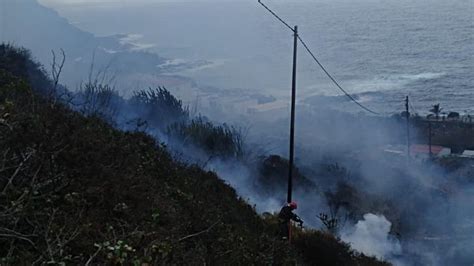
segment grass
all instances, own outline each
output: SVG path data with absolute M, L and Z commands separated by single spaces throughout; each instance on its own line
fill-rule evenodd
M 43 98 L 24 70 L 12 73 L 8 64 L 3 64 L 0 70 L 0 265 L 44 264 L 71 265 L 242 265 L 294 265 L 298 264 L 321 265 L 374 265 L 383 264 L 351 251 L 347 245 L 334 238 L 315 231 L 299 233 L 295 238 L 295 244 L 290 246 L 276 235 L 277 225 L 270 219 L 264 219 L 214 173 L 205 171 L 198 167 L 174 161 L 164 146 L 145 133 L 121 131 L 113 127 L 98 116 L 86 116 L 70 109 L 66 105 Z M 43 81 L 47 84 L 48 80 L 43 74 Z

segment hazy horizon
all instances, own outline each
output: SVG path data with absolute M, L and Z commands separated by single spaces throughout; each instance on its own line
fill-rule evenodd
M 371 0 L 351 1 L 311 1 L 301 0 L 289 3 L 284 1 L 265 1 L 290 23 L 299 25 L 301 34 L 320 59 L 347 90 L 378 110 L 385 109 L 392 112 L 401 107 L 405 95 L 413 95 L 415 105 L 426 112 L 433 102 L 440 102 L 448 108 L 474 111 L 467 101 L 460 105 L 465 94 L 474 90 L 469 73 L 474 69 L 473 56 L 468 53 L 474 46 L 472 39 L 472 28 L 473 1 L 411 1 L 383 2 Z M 290 83 L 291 34 L 260 7 L 257 1 L 227 1 L 221 5 L 215 5 L 209 1 L 189 2 L 185 3 L 173 1 L 87 1 L 74 6 L 58 4 L 57 10 L 77 27 L 100 36 L 108 36 L 116 34 L 131 34 L 137 43 L 151 51 L 172 60 L 171 64 L 177 64 L 209 61 L 207 65 L 173 73 L 193 78 L 200 85 L 226 89 L 241 88 L 255 90 L 274 95 L 278 98 L 288 97 L 287 89 Z M 333 97 L 341 94 L 320 71 L 301 47 L 298 56 L 298 75 L 299 99 L 322 95 Z M 442 102 L 442 94 L 459 94 L 459 102 Z M 354 111 L 358 109 L 349 104 L 343 108 Z M 109 3 L 100 8 L 91 3 Z

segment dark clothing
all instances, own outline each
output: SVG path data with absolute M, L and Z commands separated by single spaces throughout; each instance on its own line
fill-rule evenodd
M 279 226 L 280 234 L 283 239 L 288 238 L 289 236 L 289 226 L 290 226 L 288 222 L 284 222 L 280 221 Z
M 278 216 L 280 220 L 284 220 L 286 222 L 290 222 L 288 221 L 293 220 L 297 222 L 301 221 L 299 217 L 295 214 L 292 211 L 292 210 L 290 206 L 284 206 L 281 210 Z
M 302 223 L 302 221 L 297 215 L 293 213 L 291 207 L 287 205 L 281 209 L 281 210 L 278 216 L 279 220 L 279 225 L 282 237 L 286 237 L 286 239 L 289 235 L 289 224 L 290 220 L 292 220 L 296 222 Z

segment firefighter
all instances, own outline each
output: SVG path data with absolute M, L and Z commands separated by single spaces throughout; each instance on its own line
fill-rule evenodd
M 281 233 L 283 239 L 288 239 L 289 235 L 289 231 L 290 221 L 292 220 L 299 223 L 300 227 L 304 226 L 303 225 L 303 222 L 298 215 L 294 214 L 293 211 L 297 209 L 297 203 L 295 202 L 291 202 L 282 207 L 282 208 L 278 216 Z

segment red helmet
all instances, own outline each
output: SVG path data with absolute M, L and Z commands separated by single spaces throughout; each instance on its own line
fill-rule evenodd
M 290 208 L 293 209 L 297 209 L 297 203 L 293 201 L 290 203 L 289 204 Z

